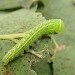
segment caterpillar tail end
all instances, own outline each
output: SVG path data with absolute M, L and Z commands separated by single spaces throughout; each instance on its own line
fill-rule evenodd
M 7 65 L 9 62 L 6 58 L 5 60 L 5 57 L 2 59 L 3 65 Z

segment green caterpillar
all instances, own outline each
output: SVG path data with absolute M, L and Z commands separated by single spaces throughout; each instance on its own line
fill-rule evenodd
M 21 39 L 21 41 L 17 44 L 9 51 L 8 52 L 4 57 L 2 61 L 3 61 L 5 65 L 7 65 L 9 61 L 13 60 L 14 58 L 19 56 L 23 51 L 28 49 L 30 45 L 31 46 L 33 43 L 34 45 L 34 42 L 38 40 L 38 38 L 45 34 L 56 33 L 60 32 L 64 30 L 64 25 L 63 21 L 60 20 L 62 19 L 51 19 L 53 20 L 48 20 L 38 25 L 34 28 L 32 29 L 30 33 L 28 33 L 25 37 Z

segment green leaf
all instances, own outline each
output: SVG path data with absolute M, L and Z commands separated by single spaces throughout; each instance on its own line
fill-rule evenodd
M 75 46 L 69 46 L 65 48 L 65 50 L 60 51 L 56 56 L 53 62 L 54 71 L 54 75 L 74 75 L 75 73 L 75 60 L 74 62 L 75 56 L 75 50 L 73 49 Z
M 39 60 L 41 61 L 36 63 L 36 61 L 33 66 L 32 64 L 32 68 L 34 69 L 35 72 L 36 70 L 37 75 L 52 75 L 52 68 L 51 70 L 50 65 L 45 59 L 41 59 L 43 60 Z
M 54 74 L 55 75 L 75 75 L 75 71 L 74 73 L 75 69 L 75 63 L 74 65 L 75 61 L 74 62 L 75 58 L 75 53 L 74 55 L 75 51 L 74 48 L 75 48 L 74 44 L 75 46 L 75 37 L 74 39 L 75 35 L 75 16 L 74 18 L 75 14 L 75 6 L 73 2 L 74 1 L 68 0 L 50 0 L 49 6 L 43 10 L 47 10 L 44 12 L 43 11 L 43 15 L 47 18 L 45 19 L 57 18 L 61 18 L 65 23 L 65 30 L 61 35 L 60 33 L 57 37 L 56 35 L 56 39 L 60 45 L 65 45 L 65 49 L 61 49 L 63 50 L 57 53 L 53 62 Z
M 3 17 L 0 18 L 0 34 L 14 33 L 18 33 L 28 31 L 29 30 L 40 23 L 44 21 L 45 21 L 44 17 L 42 17 L 41 14 L 42 13 L 35 13 L 35 12 L 23 9 L 16 11 L 8 14 Z M 41 16 L 42 18 L 41 20 Z M 29 14 L 29 12 L 30 12 L 30 13 Z M 15 15 L 16 15 L 16 16 L 15 17 Z M 14 27 L 15 27 L 15 28 L 14 29 Z
M 16 11 L 12 13 L 10 13 L 0 18 L 0 34 L 1 34 L 16 33 L 28 31 L 30 29 L 42 22 L 46 20 L 44 18 L 40 13 L 36 13 L 32 11 L 24 9 L 22 9 L 17 11 Z M 33 70 L 32 72 L 31 69 L 30 58 L 30 54 L 28 55 L 25 54 L 17 58 L 10 63 L 8 64 L 7 68 L 5 69 L 4 69 L 2 61 L 3 56 L 7 53 L 7 51 L 11 49 L 15 44 L 15 43 L 9 40 L 0 40 L 0 75 L 2 75 L 7 72 L 6 69 L 8 70 L 9 72 L 10 73 L 16 75 L 22 75 L 20 74 L 25 75 L 23 74 L 31 75 L 31 73 L 35 75 L 36 75 L 36 73 L 34 74 Z
M 56 37 L 58 42 L 61 44 L 59 45 L 65 45 L 65 49 L 60 50 L 62 51 L 57 52 L 57 53 L 54 60 L 53 61 L 54 75 L 61 75 L 59 74 L 64 75 L 66 75 L 64 74 L 69 75 L 74 75 L 75 73 L 75 60 L 74 62 L 75 56 L 75 50 L 74 49 L 75 45 L 74 47 L 75 42 L 75 38 L 74 40 L 75 35 L 73 35 L 69 33 L 65 33 L 67 32 L 63 33 L 61 33 L 63 34 Z
M 46 36 L 43 37 L 37 41 L 35 45 L 33 47 L 34 51 L 39 53 L 40 54 L 45 58 L 43 59 L 37 59 L 37 57 L 35 61 L 33 56 L 32 61 L 33 59 L 32 64 L 32 68 L 35 72 L 36 70 L 37 75 L 52 75 L 53 71 L 51 66 L 52 66 L 50 58 L 51 58 L 51 54 L 52 50 L 51 51 L 52 45 L 52 41 L 50 41 L 50 37 Z
M 0 11 L 0 19 L 2 15 L 2 17 L 9 13 L 9 12 Z
M 32 0 L 0 0 L 0 10 L 4 10 L 9 9 L 9 10 L 18 9 L 23 7 L 27 9 L 30 8 L 30 7 L 34 1 Z

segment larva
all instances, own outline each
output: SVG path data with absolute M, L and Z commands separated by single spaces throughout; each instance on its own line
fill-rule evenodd
M 34 42 L 38 40 L 38 38 L 45 34 L 56 33 L 60 32 L 64 30 L 64 24 L 62 20 L 60 19 L 51 19 L 53 20 L 48 20 L 38 25 L 34 28 L 32 29 L 30 33 L 29 33 L 24 37 L 23 37 L 19 43 L 18 43 L 10 50 L 8 52 L 4 57 L 2 61 L 3 61 L 5 65 L 7 65 L 9 61 L 13 60 L 13 59 L 22 53 L 20 52 L 24 52 L 23 51 L 28 49 L 30 45 L 31 46 L 33 43 L 34 45 Z

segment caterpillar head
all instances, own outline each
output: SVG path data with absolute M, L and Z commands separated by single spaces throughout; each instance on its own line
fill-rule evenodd
M 48 29 L 50 32 L 51 33 L 55 33 L 62 32 L 64 29 L 64 24 L 62 20 L 60 19 L 51 19 L 50 21 L 49 19 L 50 23 Z

